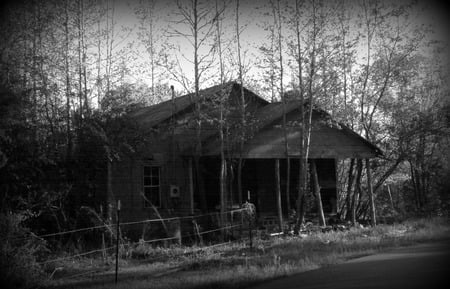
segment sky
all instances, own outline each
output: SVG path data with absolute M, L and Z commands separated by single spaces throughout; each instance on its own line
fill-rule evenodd
M 142 0 L 106 0 L 114 3 L 115 8 L 114 17 L 117 24 L 115 31 L 115 52 L 124 49 L 137 57 L 133 60 L 125 60 L 130 72 L 127 76 L 126 82 L 150 84 L 149 72 L 139 68 L 148 58 L 148 54 L 139 38 L 140 22 L 134 11 L 141 5 L 147 5 L 148 1 Z M 264 23 L 272 21 L 270 5 L 270 0 L 240 0 L 240 24 L 242 28 L 241 41 L 242 50 L 244 54 L 244 63 L 249 67 L 248 78 L 262 79 L 262 70 L 257 67 L 258 62 L 263 58 L 258 47 L 268 43 L 268 31 L 264 29 Z M 189 43 L 181 37 L 168 37 L 163 32 L 164 30 L 173 31 L 173 27 L 186 32 L 186 28 L 175 22 L 180 19 L 177 13 L 176 0 L 155 0 L 156 27 L 159 32 L 157 39 L 160 43 L 169 42 L 180 50 L 166 50 L 172 57 L 176 55 L 180 63 L 179 68 L 181 73 L 192 79 L 193 71 L 193 66 L 191 62 L 193 52 Z M 417 4 L 408 19 L 415 25 L 423 25 L 433 27 L 427 35 L 428 41 L 437 40 L 445 43 L 449 47 L 450 25 L 450 14 L 449 7 L 436 0 L 416 0 Z M 229 6 L 224 16 L 223 29 L 227 31 L 226 41 L 233 37 L 235 32 L 235 10 L 236 0 L 226 0 Z M 325 5 L 331 5 L 343 1 L 348 9 L 360 6 L 362 2 L 358 0 L 338 0 L 334 1 L 324 0 Z M 168 85 L 174 85 L 177 91 L 185 90 L 183 86 L 172 77 L 165 75 L 161 81 Z M 362 60 L 365 56 L 364 43 L 360 42 L 359 47 L 358 58 Z M 235 55 L 236 47 L 235 41 L 230 41 L 228 47 Z M 95 38 L 91 47 L 92 54 L 95 55 L 97 47 Z M 303 10 L 306 17 L 309 12 L 310 4 L 305 4 Z M 390 0 L 380 2 L 389 5 L 400 2 L 399 1 Z M 201 2 L 206 2 L 214 7 L 215 0 L 197 0 Z M 215 82 L 218 83 L 217 68 L 215 71 L 211 70 L 211 75 L 215 76 Z M 286 82 L 290 81 L 289 70 L 286 70 Z M 209 86 L 212 82 L 200 83 L 203 88 Z M 85 3 L 101 3 L 105 5 L 105 1 L 94 1 Z M 294 0 L 280 0 L 284 3 L 287 2 L 294 3 Z M 187 4 L 188 0 L 179 0 L 183 5 Z M 447 51 L 447 67 L 450 67 L 449 59 Z M 292 11 L 283 11 L 283 15 L 287 14 Z M 200 54 L 204 54 L 207 50 L 201 50 Z M 305 3 L 311 3 L 312 0 L 305 0 Z M 423 53 L 428 53 L 425 46 Z M 224 0 L 216 0 L 222 4 Z M 407 0 L 399 0 L 405 4 Z M 91 27 L 95 33 L 96 27 Z M 106 55 L 104 50 L 101 55 Z M 234 77 L 236 77 L 236 71 L 234 71 Z M 286 32 L 285 37 L 289 36 Z
M 262 23 L 271 20 L 271 16 L 263 16 L 264 12 L 270 12 L 269 4 L 268 0 L 260 1 L 240 0 L 240 20 L 243 30 L 241 37 L 242 47 L 246 54 L 246 63 L 250 65 L 261 56 L 258 49 L 267 38 L 268 32 L 264 30 Z M 415 9 L 410 16 L 411 21 L 415 24 L 420 24 L 432 26 L 431 32 L 426 36 L 430 40 L 436 40 L 444 42 L 448 45 L 450 32 L 450 15 L 448 6 L 445 5 L 438 1 L 427 1 L 419 0 Z M 123 46 L 129 41 L 136 40 L 139 22 L 133 11 L 139 4 L 140 0 L 134 0 L 122 1 L 116 0 L 116 15 L 118 24 L 133 28 L 134 32 L 129 35 Z M 178 26 L 174 23 L 180 18 L 176 15 L 177 12 L 176 1 L 171 1 L 157 0 L 156 5 L 157 25 L 159 29 L 164 29 Z M 186 59 L 191 59 L 192 55 L 188 41 L 179 37 L 169 39 L 170 42 L 175 43 L 180 46 L 181 50 L 185 57 L 179 56 L 180 67 L 185 75 L 193 75 L 193 65 Z M 230 9 L 225 16 L 224 23 L 224 29 L 229 29 L 233 31 L 235 23 L 235 0 L 229 3 Z M 346 0 L 345 5 L 350 8 L 360 5 L 361 1 L 353 0 Z M 166 79 L 179 90 L 184 89 L 181 85 L 172 79 Z M 141 54 L 145 54 L 143 47 L 134 47 Z M 251 69 L 249 74 L 255 74 L 259 73 L 255 69 Z M 360 58 L 364 58 L 364 49 L 360 53 Z M 386 4 L 390 4 L 391 1 L 381 1 Z M 325 1 L 326 5 L 330 5 L 331 1 Z M 185 5 L 188 1 L 180 0 Z M 179 25 L 178 30 L 184 30 Z M 133 76 L 136 81 L 136 73 Z M 145 78 L 139 81 L 146 81 Z M 398 3 L 400 1 L 392 1 Z

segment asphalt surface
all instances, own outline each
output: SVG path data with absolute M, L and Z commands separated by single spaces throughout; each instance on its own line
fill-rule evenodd
M 450 241 L 446 242 L 423 244 L 395 249 L 384 253 L 373 255 L 351 260 L 344 263 L 298 274 L 264 283 L 252 288 L 257 289 L 281 288 L 292 289 L 297 288 L 301 289 L 358 288 L 375 288 L 379 289 L 394 288 L 398 289 L 409 288 L 421 288 L 425 289 L 440 288 L 450 288 Z

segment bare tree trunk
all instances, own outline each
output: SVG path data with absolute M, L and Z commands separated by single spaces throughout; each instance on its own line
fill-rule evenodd
M 320 190 L 321 190 L 319 183 L 318 178 L 316 163 L 314 159 L 312 159 L 311 162 L 311 171 L 313 179 L 313 185 L 316 198 L 317 207 L 319 220 L 319 224 L 322 226 L 326 226 L 325 216 L 324 215 L 322 203 L 321 194 Z
M 106 16 L 106 48 L 107 46 L 106 53 L 105 67 L 106 89 L 106 93 L 110 93 L 111 89 L 111 81 L 112 65 L 113 61 L 112 61 L 114 38 L 114 29 L 115 25 L 114 20 L 115 6 L 114 1 L 110 1 L 112 2 L 111 8 L 109 5 L 110 0 L 106 1 L 107 6 L 106 11 L 107 15 Z M 108 11 L 111 10 L 111 13 Z
M 395 212 L 395 208 L 393 200 L 391 191 L 390 186 L 391 185 L 387 185 L 386 187 L 390 202 L 392 211 Z
M 361 94 L 360 105 L 360 112 L 361 124 L 365 130 L 367 135 L 369 133 L 365 124 L 365 117 L 364 112 L 365 98 L 367 91 L 367 87 L 369 76 L 370 71 L 371 51 L 371 43 L 373 36 L 374 29 L 371 27 L 371 23 L 369 17 L 369 7 L 367 7 L 367 3 L 363 2 L 364 14 L 366 23 L 367 33 L 367 62 L 365 66 L 365 69 L 363 85 Z
M 276 186 L 276 195 L 277 211 L 279 230 L 279 232 L 283 232 L 283 219 L 282 215 L 281 198 L 280 169 L 280 161 L 277 157 L 277 159 L 275 159 L 275 166 Z
M 66 130 L 67 144 L 66 161 L 70 161 L 72 150 L 72 140 L 71 127 L 70 104 L 70 78 L 69 55 L 69 25 L 68 0 L 65 0 L 65 19 L 64 23 L 65 39 L 65 69 L 66 101 L 66 112 L 65 110 L 66 117 Z
M 348 99 L 347 92 L 347 57 L 346 42 L 346 38 L 347 30 L 345 26 L 345 2 L 344 2 L 341 8 L 341 13 L 339 18 L 340 30 L 341 34 L 342 32 L 342 41 L 341 45 L 342 51 L 342 60 L 343 80 L 343 84 L 344 106 L 344 112 L 346 113 L 347 111 L 347 97 Z M 348 118 L 347 114 L 346 114 L 344 119 L 348 120 Z
M 151 82 L 152 100 L 156 99 L 155 98 L 155 58 L 154 37 L 154 32 L 153 15 L 153 11 L 155 6 L 155 2 L 153 1 L 148 1 L 148 16 L 149 20 L 148 35 L 149 48 L 151 71 Z
M 276 5 L 273 2 L 273 8 L 274 24 L 277 28 L 277 32 L 279 72 L 280 77 L 279 80 L 279 84 L 280 98 L 282 102 L 283 117 L 282 118 L 283 131 L 284 143 L 284 150 L 286 161 L 286 185 L 285 190 L 286 206 L 288 213 L 290 210 L 290 166 L 289 147 L 287 133 L 286 107 L 286 98 L 284 94 L 284 77 L 283 54 L 283 49 L 282 42 L 283 38 L 282 29 L 282 20 L 281 13 L 280 0 L 277 0 Z
M 32 100 L 31 98 L 32 106 L 32 113 L 31 117 L 33 125 L 33 132 L 34 150 L 37 154 L 38 146 L 38 126 L 39 128 L 38 121 L 38 98 L 37 75 L 37 61 L 38 57 L 37 52 L 38 54 L 37 47 L 37 40 L 39 32 L 38 29 L 39 23 L 39 19 L 38 13 L 39 5 L 36 0 L 32 2 L 33 18 L 33 22 L 32 45 L 32 69 L 31 73 L 32 83 Z
M 107 195 L 107 219 L 109 224 L 112 222 L 113 210 L 115 199 L 113 192 L 112 183 L 112 162 L 110 148 L 108 147 L 105 152 L 106 157 L 107 173 L 106 183 Z
M 357 224 L 357 218 L 356 214 L 357 212 L 357 205 L 360 189 L 361 184 L 362 168 L 362 160 L 358 158 L 357 163 L 357 172 L 355 186 L 353 194 L 352 203 L 352 209 L 351 207 L 352 213 L 352 222 L 354 226 Z
M 421 204 L 419 194 L 419 189 L 416 171 L 411 161 L 409 161 L 410 167 L 411 177 L 411 181 L 413 185 L 414 191 L 414 197 L 417 210 L 421 208 Z
M 84 113 L 84 100 L 83 93 L 84 95 L 83 86 L 83 67 L 82 63 L 83 37 L 82 24 L 83 20 L 82 11 L 82 0 L 78 0 L 77 5 L 78 5 L 77 18 L 78 42 L 78 81 L 78 106 L 79 110 L 78 123 L 78 138 L 81 138 L 83 121 Z
M 207 205 L 204 187 L 203 177 L 201 172 L 200 165 L 200 158 L 202 150 L 201 135 L 201 129 L 202 124 L 201 117 L 201 104 L 202 100 L 200 99 L 199 90 L 200 73 L 199 72 L 199 38 L 198 17 L 199 19 L 198 10 L 198 4 L 197 0 L 193 0 L 193 7 L 192 5 L 193 13 L 192 15 L 193 19 L 192 26 L 193 30 L 194 46 L 194 87 L 196 103 L 195 102 L 197 124 L 196 127 L 196 144 L 195 155 L 194 159 L 197 179 L 198 190 L 200 197 L 202 210 L 205 211 L 207 210 Z
M 351 194 L 353 185 L 354 178 L 354 174 L 353 173 L 354 169 L 355 159 L 352 158 L 350 162 L 350 166 L 349 171 L 347 188 L 346 201 L 346 205 L 347 207 L 345 219 L 348 220 L 350 220 L 352 216 L 352 215 Z
M 309 108 L 307 122 L 306 126 L 307 130 L 305 141 L 305 157 L 307 160 L 309 156 L 310 142 L 312 125 L 313 103 L 314 94 L 313 89 L 314 78 L 315 74 L 316 62 L 316 39 L 317 35 L 316 18 L 316 11 L 315 0 L 312 1 L 313 13 L 313 21 L 312 44 L 313 46 L 310 54 L 311 60 L 309 72 L 309 82 L 308 86 L 309 102 Z
M 299 233 L 300 227 L 303 223 L 304 217 L 304 198 L 306 183 L 306 170 L 307 160 L 305 157 L 304 145 L 305 143 L 305 126 L 304 105 L 304 101 L 302 69 L 301 48 L 300 23 L 300 9 L 299 0 L 296 0 L 295 7 L 295 28 L 297 44 L 297 60 L 298 70 L 297 75 L 300 94 L 300 108 L 299 106 L 300 114 L 300 130 L 299 161 L 299 179 L 297 199 L 296 207 L 297 211 L 296 222 L 294 230 L 295 235 Z
M 102 5 L 99 4 L 98 9 L 99 9 L 97 17 L 97 48 L 97 77 L 96 81 L 97 91 L 97 104 L 98 108 L 101 108 L 102 93 L 101 78 L 101 67 L 102 59 L 101 61 L 102 53 L 101 55 L 102 47 L 101 48 L 102 40 L 101 24 L 102 18 Z
M 220 109 L 219 129 L 220 143 L 220 156 L 221 160 L 220 175 L 220 197 L 221 217 L 222 227 L 224 226 L 226 219 L 225 215 L 226 199 L 226 176 L 227 166 L 225 157 L 224 138 L 224 101 L 225 96 L 222 90 L 220 94 Z M 218 0 L 216 0 L 215 6 L 216 10 L 216 20 L 217 40 L 219 56 L 220 72 L 220 81 L 223 91 L 224 79 L 224 69 L 222 52 L 221 33 L 221 23 L 219 10 L 218 5 Z M 222 238 L 224 237 L 224 233 L 222 230 Z
M 370 206 L 371 218 L 371 222 L 372 226 L 376 226 L 377 223 L 376 218 L 376 210 L 374 198 L 374 195 L 372 187 L 372 179 L 371 174 L 370 163 L 369 159 L 366 159 L 366 170 L 367 178 L 368 192 L 370 200 Z
M 88 99 L 87 76 L 87 68 L 86 57 L 87 59 L 86 50 L 87 50 L 86 43 L 85 19 L 84 12 L 85 9 L 83 5 L 83 1 L 79 1 L 80 17 L 80 32 L 81 38 L 81 65 L 82 69 L 83 87 L 83 107 L 84 111 L 88 116 L 90 113 L 90 108 Z
M 373 188 L 374 193 L 378 192 L 377 191 L 383 184 L 390 175 L 395 171 L 399 164 L 403 162 L 404 158 L 404 156 L 402 155 L 400 155 L 395 162 L 395 163 L 390 166 L 386 171 L 379 179 Z
M 239 6 L 240 4 L 238 0 L 236 2 L 236 31 L 237 49 L 239 77 L 240 86 L 241 86 L 240 94 L 240 98 L 241 128 L 241 133 L 239 141 L 240 142 L 239 147 L 239 154 L 237 178 L 238 189 L 237 187 L 238 194 L 242 196 L 242 179 L 243 159 L 243 155 L 245 135 L 246 121 L 245 112 L 246 114 L 245 107 L 245 102 L 243 82 L 243 67 L 241 57 L 240 35 L 239 16 Z
M 313 105 L 314 101 L 314 93 L 313 89 L 314 77 L 316 73 L 316 40 L 318 32 L 316 22 L 316 5 L 315 0 L 312 1 L 313 15 L 313 29 L 311 39 L 312 37 L 312 48 L 310 53 L 310 57 L 309 78 L 308 88 L 309 102 L 308 113 L 305 126 L 306 133 L 304 136 L 304 147 L 305 151 L 304 155 L 305 163 L 305 168 L 309 157 L 310 144 L 312 125 Z M 303 220 L 304 208 L 301 208 L 301 218 L 297 221 Z M 305 183 L 306 181 L 306 170 L 305 172 Z M 304 206 L 304 203 L 301 204 Z M 306 189 L 306 182 L 305 187 Z

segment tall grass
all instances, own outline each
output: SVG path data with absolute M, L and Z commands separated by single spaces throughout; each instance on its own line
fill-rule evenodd
M 444 239 L 450 237 L 450 225 L 448 219 L 420 219 L 407 221 L 400 224 L 388 225 L 380 225 L 374 228 L 352 228 L 346 231 L 319 233 L 314 233 L 305 237 L 282 237 L 265 240 L 260 238 L 254 241 L 254 246 L 251 250 L 246 242 L 231 243 L 220 246 L 203 249 L 199 247 L 185 247 L 179 246 L 168 249 L 147 247 L 138 249 L 142 257 L 148 256 L 149 259 L 143 258 L 140 262 L 121 269 L 117 288 L 132 289 L 147 288 L 241 288 L 263 281 L 338 263 L 354 257 L 376 253 L 393 247 Z M 113 279 L 111 276 L 104 276 L 103 282 L 83 282 L 81 287 L 77 287 L 75 282 L 71 283 L 70 288 L 109 288 Z M 150 256 L 154 258 L 159 255 L 164 256 L 163 260 L 151 261 Z

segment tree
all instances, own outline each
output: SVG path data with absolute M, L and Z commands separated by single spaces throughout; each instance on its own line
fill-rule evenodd
M 225 122 L 226 114 L 225 109 L 226 93 L 221 91 L 219 98 L 219 127 L 220 149 L 220 158 L 221 162 L 220 167 L 220 194 L 221 226 L 224 226 L 226 220 L 225 211 L 227 190 L 226 192 L 227 169 L 227 164 L 225 156 Z M 216 34 L 218 54 L 219 60 L 220 80 L 220 84 L 223 86 L 225 83 L 225 76 L 223 55 L 222 46 L 222 22 L 221 15 L 225 8 L 219 8 L 218 0 L 216 0 L 215 6 L 216 16 Z M 221 233 L 224 235 L 224 232 Z
M 300 20 L 301 19 L 300 10 L 302 4 L 299 0 L 295 0 L 295 5 L 294 24 L 295 38 L 296 42 L 292 44 L 293 48 L 293 52 L 297 66 L 296 79 L 298 82 L 299 97 L 300 103 L 299 109 L 300 115 L 300 125 L 299 166 L 299 180 L 297 198 L 296 206 L 297 212 L 297 216 L 295 228 L 295 232 L 298 233 L 301 225 L 303 223 L 305 194 L 307 170 L 307 158 L 305 154 L 305 126 L 306 128 L 305 120 L 306 120 L 304 111 L 305 101 L 304 97 L 303 74 L 302 46 Z
M 290 44 L 294 47 L 296 54 L 296 60 L 298 67 L 297 79 L 300 90 L 300 112 L 302 123 L 300 130 L 302 140 L 300 146 L 301 155 L 300 160 L 299 177 L 300 182 L 299 186 L 297 204 L 297 218 L 295 227 L 295 231 L 298 232 L 303 221 L 304 207 L 304 193 L 306 186 L 306 168 L 309 152 L 313 108 L 316 97 L 316 79 L 317 69 L 316 65 L 318 54 L 320 50 L 318 43 L 319 37 L 323 34 L 324 26 L 324 14 L 317 14 L 318 6 L 321 10 L 323 3 L 318 4 L 313 0 L 311 6 L 310 32 L 307 37 L 308 57 L 309 67 L 307 75 L 307 86 L 305 89 L 308 96 L 308 110 L 306 115 L 304 115 L 303 106 L 304 108 L 303 79 L 303 62 L 301 49 L 300 20 L 294 18 L 294 28 L 296 35 L 296 44 Z M 300 16 L 300 3 L 296 2 L 295 16 Z M 322 206 L 318 206 L 318 212 L 319 218 L 323 216 Z M 325 220 L 321 218 L 321 223 L 325 224 Z
M 202 97 L 199 92 L 200 90 L 200 83 L 206 73 L 213 64 L 215 45 L 211 44 L 207 52 L 203 54 L 199 51 L 205 47 L 212 38 L 215 26 L 214 23 L 216 15 L 211 12 L 210 8 L 207 4 L 197 0 L 193 0 L 186 2 L 176 1 L 178 10 L 176 14 L 179 18 L 178 20 L 173 22 L 174 26 L 169 35 L 176 37 L 182 37 L 191 45 L 192 51 L 192 59 L 183 55 L 186 60 L 193 64 L 194 68 L 193 79 L 193 95 L 195 99 L 196 144 L 194 150 L 194 162 L 196 170 L 196 176 L 202 209 L 206 210 L 207 206 L 202 177 L 200 170 L 200 158 L 202 147 L 201 139 L 202 123 L 202 115 L 201 111 Z M 184 73 L 179 60 L 177 58 L 177 64 L 178 74 L 175 70 L 169 69 L 169 73 L 182 84 L 187 91 L 192 91 L 191 82 Z
M 417 211 L 436 210 L 439 205 L 446 198 L 439 195 L 440 188 L 435 184 L 442 183 L 439 172 L 445 171 L 445 147 L 448 142 L 447 137 L 449 127 L 445 112 L 449 101 L 445 99 L 449 89 L 445 80 L 448 76 L 440 56 L 437 52 L 430 58 L 421 56 L 413 58 L 406 62 L 402 69 L 395 73 L 394 82 L 401 88 L 396 99 L 391 100 L 389 108 L 392 112 L 392 122 L 389 128 L 392 138 L 396 140 L 396 148 L 404 157 L 407 163 L 410 189 L 405 191 L 412 192 L 411 199 L 413 204 L 412 209 Z M 380 188 L 379 181 L 375 187 Z
M 239 140 L 239 153 L 237 173 L 237 180 L 238 184 L 237 188 L 239 199 L 241 202 L 243 193 L 242 188 L 242 176 L 243 162 L 244 144 L 246 136 L 245 132 L 246 128 L 246 104 L 244 94 L 244 83 L 243 68 L 243 64 L 241 56 L 241 38 L 240 40 L 241 28 L 239 22 L 239 0 L 236 0 L 236 33 L 235 35 L 237 44 L 236 48 L 238 71 L 238 77 L 241 89 L 240 90 L 240 100 L 239 104 L 240 108 L 240 113 Z
M 64 63 L 65 85 L 65 97 L 66 103 L 65 105 L 66 127 L 67 143 L 66 161 L 69 162 L 71 157 L 73 140 L 72 141 L 71 124 L 71 91 L 70 70 L 69 49 L 70 45 L 69 24 L 69 4 L 68 0 L 66 0 L 64 4 L 64 20 L 63 24 L 64 28 Z
M 274 37 L 271 40 L 271 46 L 274 50 L 273 53 L 278 52 L 278 58 L 279 93 L 282 103 L 282 108 L 283 112 L 282 121 L 284 141 L 284 150 L 286 161 L 286 180 L 285 195 L 287 212 L 290 212 L 290 165 L 289 148 L 287 135 L 286 112 L 286 96 L 284 90 L 284 84 L 283 41 L 283 28 L 282 26 L 283 20 L 281 16 L 281 9 L 280 0 L 277 0 L 275 4 L 272 0 L 271 2 L 273 19 L 273 25 L 271 37 Z M 275 167 L 276 169 L 277 191 L 276 189 L 277 197 L 277 208 L 280 231 L 282 231 L 282 218 L 281 197 L 280 171 L 279 159 L 277 158 Z M 273 45 L 275 41 L 276 45 Z M 274 90 L 276 89 L 272 88 L 270 89 Z
M 160 88 L 163 81 L 168 77 L 168 73 L 165 70 L 164 63 L 168 56 L 165 50 L 168 45 L 167 41 L 163 41 L 165 33 L 161 27 L 161 11 L 157 10 L 156 1 L 152 0 L 153 1 L 142 1 L 136 9 L 135 13 L 140 22 L 139 31 L 138 30 L 139 42 L 145 47 L 145 57 L 141 54 L 135 56 L 142 62 L 141 67 L 139 72 L 144 80 L 148 74 L 150 78 L 150 92 L 148 96 L 148 103 L 152 103 L 163 100 L 162 99 L 163 94 Z

